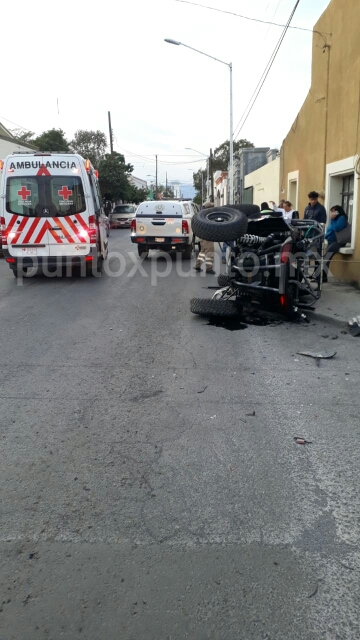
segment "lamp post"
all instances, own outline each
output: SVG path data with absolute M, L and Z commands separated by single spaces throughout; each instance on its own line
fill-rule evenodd
M 223 61 L 183 43 L 172 39 L 165 39 L 165 42 L 178 46 L 182 45 L 183 46 L 212 59 L 220 63 L 225 65 L 229 68 L 230 74 L 230 139 L 229 137 L 230 145 L 230 160 L 229 164 L 230 178 L 230 195 L 229 193 L 230 200 L 229 204 L 233 204 L 233 98 L 232 75 L 232 62 L 228 63 Z

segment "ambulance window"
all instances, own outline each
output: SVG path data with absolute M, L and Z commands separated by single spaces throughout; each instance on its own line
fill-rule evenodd
M 81 213 L 86 210 L 86 205 L 81 177 L 75 176 L 33 176 L 31 177 L 12 177 L 7 179 L 6 190 L 6 210 L 11 213 L 19 215 L 34 217 L 63 216 L 71 214 Z
M 100 208 L 100 203 L 98 200 L 98 195 L 95 186 L 95 181 L 92 175 L 90 173 L 88 174 L 91 190 L 92 196 L 94 204 L 95 211 L 98 211 Z

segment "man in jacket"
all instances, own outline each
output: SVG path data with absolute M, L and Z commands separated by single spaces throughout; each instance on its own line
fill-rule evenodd
M 319 194 L 315 191 L 313 191 L 308 194 L 309 199 L 309 203 L 305 210 L 304 215 L 304 219 L 309 220 L 314 220 L 319 223 L 326 224 L 327 219 L 326 208 L 318 202 Z
M 215 272 L 213 268 L 214 258 L 214 242 L 200 239 L 200 251 L 198 255 L 194 269 L 197 271 L 201 271 L 202 266 L 205 262 L 206 270 L 206 274 L 214 274 Z M 203 208 L 210 208 L 215 207 L 213 203 L 209 201 L 204 203 Z

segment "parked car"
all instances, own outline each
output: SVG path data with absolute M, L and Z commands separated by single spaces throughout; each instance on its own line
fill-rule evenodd
M 110 216 L 110 224 L 111 228 L 129 228 L 134 217 L 136 213 L 136 206 L 128 204 L 123 204 L 121 205 L 116 205 L 112 212 Z
M 131 223 L 131 241 L 137 244 L 139 256 L 147 257 L 150 249 L 156 249 L 168 252 L 177 251 L 182 253 L 183 258 L 190 259 L 195 248 L 195 244 L 198 240 L 192 230 L 191 222 L 196 212 L 196 206 L 190 201 L 146 201 L 140 204 L 137 210 L 136 216 Z

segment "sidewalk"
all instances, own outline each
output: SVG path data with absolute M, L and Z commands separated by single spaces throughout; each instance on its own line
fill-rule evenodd
M 336 279 L 330 275 L 328 283 L 323 284 L 321 299 L 315 306 L 315 310 L 313 316 L 339 326 L 347 325 L 350 319 L 356 316 L 360 316 L 360 290 L 356 289 L 350 285 Z

